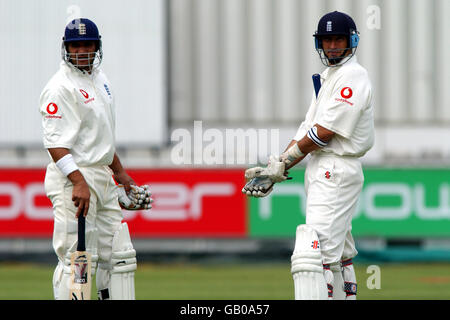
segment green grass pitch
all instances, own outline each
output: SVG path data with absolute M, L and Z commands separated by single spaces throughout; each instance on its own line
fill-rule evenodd
M 163 264 L 139 263 L 135 277 L 136 299 L 159 300 L 264 300 L 293 300 L 293 284 L 291 276 L 289 263 L 204 263 L 179 263 Z M 419 299 L 450 299 L 450 263 L 407 263 L 395 264 L 380 264 L 380 288 L 369 289 L 368 284 L 376 284 L 371 277 L 373 273 L 368 272 L 368 265 L 355 265 L 358 282 L 358 299 L 364 300 Z M 38 300 L 53 299 L 52 287 L 51 283 L 54 267 L 49 265 L 25 263 L 8 263 L 2 262 L 0 266 L 0 300 Z M 97 299 L 94 285 L 92 298 Z

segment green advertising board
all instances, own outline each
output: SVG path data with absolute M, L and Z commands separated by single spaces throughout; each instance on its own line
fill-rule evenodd
M 353 227 L 352 232 L 355 237 L 362 236 L 404 237 L 433 237 L 450 236 L 450 169 L 416 169 L 394 168 L 390 169 L 364 168 L 365 182 L 359 199 L 358 208 L 353 218 Z M 304 169 L 298 169 L 289 171 L 293 179 L 276 185 L 271 195 L 265 198 L 250 198 L 250 236 L 255 237 L 295 237 L 296 226 L 305 222 L 305 211 L 306 197 L 304 189 Z

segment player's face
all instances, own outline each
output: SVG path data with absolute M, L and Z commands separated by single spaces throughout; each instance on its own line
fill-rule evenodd
M 69 42 L 67 46 L 67 50 L 70 55 L 71 62 L 79 68 L 90 71 L 93 62 L 95 58 L 96 45 L 95 41 L 76 41 L 72 42 Z
M 331 36 L 326 36 L 322 38 L 322 45 L 324 52 L 328 59 L 332 59 L 341 58 L 349 54 L 349 52 L 345 50 L 348 48 L 347 37 L 343 35 L 329 35 Z

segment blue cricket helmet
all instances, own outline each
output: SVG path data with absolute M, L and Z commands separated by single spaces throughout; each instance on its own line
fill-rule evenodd
M 95 52 L 91 53 L 91 56 L 87 59 L 92 59 L 92 62 L 90 64 L 91 70 L 98 67 L 100 65 L 103 56 L 101 35 L 99 34 L 99 30 L 94 22 L 86 18 L 77 18 L 68 23 L 65 28 L 64 35 L 62 39 L 62 44 L 61 48 L 63 60 L 72 65 L 79 68 L 82 66 L 74 63 L 75 55 L 71 54 L 67 51 L 67 44 L 71 42 L 80 41 L 95 41 L 96 47 Z
M 315 40 L 315 47 L 321 57 L 323 63 L 325 58 L 323 55 L 322 38 L 326 36 L 337 35 L 343 35 L 347 37 L 349 49 L 351 50 L 353 55 L 358 45 L 359 41 L 359 36 L 357 28 L 355 23 L 353 19 L 348 15 L 342 12 L 337 11 L 333 11 L 324 15 L 319 21 L 317 29 L 313 36 L 314 36 Z M 330 66 L 327 62 L 326 66 Z
M 78 18 L 80 19 L 75 19 L 68 23 L 65 29 L 63 40 L 65 43 L 75 41 L 90 41 L 88 40 L 97 41 L 101 41 L 101 37 L 99 33 L 98 29 L 95 23 L 89 19 L 83 18 Z

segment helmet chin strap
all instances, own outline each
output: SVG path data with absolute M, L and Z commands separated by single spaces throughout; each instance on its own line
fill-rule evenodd
M 320 59 L 323 64 L 328 67 L 337 67 L 342 65 L 345 63 L 355 54 L 356 48 L 352 49 L 353 48 L 346 48 L 342 54 L 341 56 L 334 58 L 328 58 L 328 57 L 323 49 L 319 49 L 317 50 L 319 54 Z
M 346 48 L 342 54 L 341 55 L 341 56 L 334 58 L 330 58 L 324 53 L 328 60 L 331 65 L 338 65 L 342 60 L 348 56 L 348 50 L 351 48 Z

